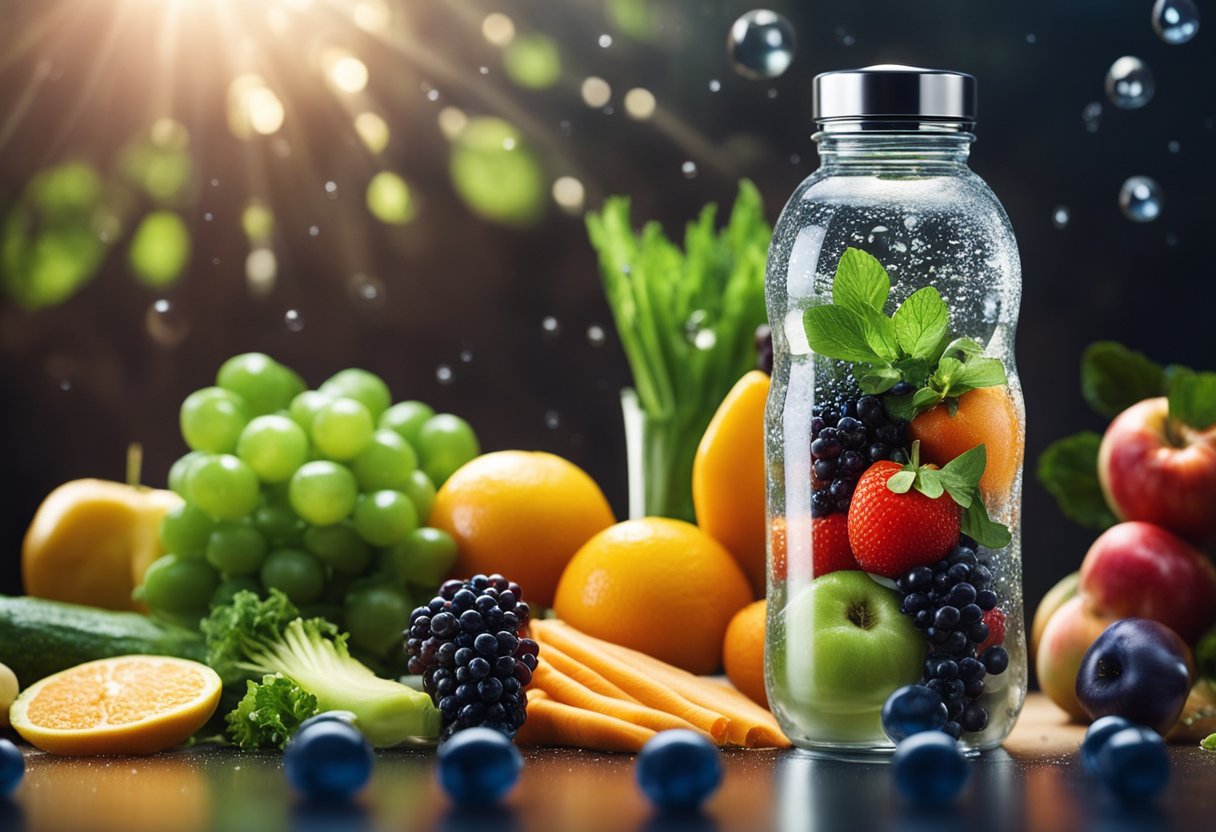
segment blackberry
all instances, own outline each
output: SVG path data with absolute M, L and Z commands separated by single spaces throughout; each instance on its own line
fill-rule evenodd
M 990 629 L 983 619 L 984 613 L 996 607 L 998 598 L 993 586 L 992 571 L 977 555 L 976 544 L 969 538 L 964 537 L 945 557 L 933 564 L 914 568 L 895 582 L 902 595 L 900 611 L 913 618 L 914 625 L 925 634 L 928 651 L 921 684 L 939 695 L 947 707 L 949 720 L 943 729 L 957 738 L 961 733 L 976 733 L 988 727 L 988 713 L 978 701 L 985 691 L 985 675 L 1003 673 L 1008 667 L 1008 652 L 1001 646 L 988 647 L 980 656 L 976 651 L 989 637 Z
M 428 604 L 412 610 L 405 648 L 410 673 L 421 674 L 424 688 L 441 713 L 441 742 L 464 728 L 485 726 L 512 738 L 526 719 L 526 688 L 536 667 L 539 648 L 534 640 L 518 635 L 530 618 L 529 604 L 523 603 L 521 586 L 497 574 L 489 576 L 478 574 L 468 581 L 448 580 Z
M 847 512 L 856 483 L 864 471 L 874 462 L 892 459 L 903 462 L 906 458 L 903 448 L 907 445 L 907 422 L 890 418 L 879 397 L 867 395 L 859 398 L 844 398 L 820 401 L 812 410 L 812 434 L 810 447 L 815 485 L 812 494 L 812 516 L 824 516 L 836 512 Z

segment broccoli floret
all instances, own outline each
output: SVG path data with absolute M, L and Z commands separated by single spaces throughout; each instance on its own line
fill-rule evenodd
M 360 730 L 375 747 L 391 746 L 410 738 L 435 738 L 439 728 L 439 714 L 428 695 L 391 680 L 380 678 L 349 654 L 346 635 L 325 619 L 302 619 L 285 595 L 274 589 L 266 601 L 247 591 L 237 593 L 230 604 L 215 608 L 202 625 L 208 648 L 208 663 L 218 672 L 227 688 L 262 681 L 267 674 L 280 674 L 316 699 L 318 711 L 341 710 L 353 712 Z
M 275 747 L 282 750 L 303 721 L 318 713 L 316 697 L 301 688 L 280 673 L 263 676 L 262 682 L 247 681 L 247 693 L 236 708 L 227 714 L 228 732 L 235 743 L 244 750 L 252 750 Z

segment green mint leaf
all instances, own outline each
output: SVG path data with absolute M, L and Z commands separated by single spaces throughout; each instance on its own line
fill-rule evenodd
M 980 444 L 955 458 L 941 469 L 940 475 L 946 489 L 960 506 L 967 508 L 972 504 L 978 491 L 978 484 L 986 468 L 986 448 L 984 444 Z
M 886 271 L 876 258 L 864 251 L 850 247 L 845 250 L 838 263 L 833 286 L 833 303 L 859 313 L 866 308 L 881 312 L 890 292 L 890 280 Z
M 964 366 L 962 362 L 957 359 L 944 356 L 939 362 L 936 370 L 930 379 L 930 383 L 940 391 L 943 396 L 953 395 L 953 388 L 961 378 Z
M 965 358 L 983 353 L 983 346 L 973 339 L 967 338 L 959 338 L 950 342 L 943 350 L 943 355 L 947 355 L 956 351 Z
M 901 371 L 889 366 L 871 366 L 869 367 L 859 367 L 854 370 L 861 392 L 870 395 L 878 395 L 886 392 L 902 379 Z
M 864 324 L 867 344 L 879 355 L 886 360 L 890 361 L 899 357 L 899 345 L 893 321 L 879 311 L 866 307 L 857 311 Z
M 1009 528 L 1002 524 L 992 521 L 989 517 L 981 495 L 977 491 L 969 507 L 965 510 L 962 520 L 962 532 L 971 537 L 979 544 L 990 549 L 1002 549 L 1011 542 L 1012 536 Z
M 899 344 L 906 353 L 914 357 L 925 358 L 931 355 L 947 333 L 949 318 L 948 308 L 936 289 L 928 285 L 916 291 L 903 302 L 892 317 Z
M 917 413 L 917 409 L 913 402 L 915 394 L 908 394 L 900 396 L 888 395 L 884 397 L 883 403 L 888 415 L 895 419 L 909 421 L 914 418 Z M 935 395 L 930 389 L 931 394 Z
M 1111 419 L 1133 404 L 1146 398 L 1162 395 L 1165 391 L 1165 370 L 1158 364 L 1142 354 L 1109 340 L 1092 343 L 1084 352 L 1081 361 L 1081 385 L 1083 398 L 1096 412 Z
M 1216 423 L 1216 372 L 1179 371 L 1175 373 L 1169 388 L 1168 397 L 1169 415 L 1171 419 L 1198 430 L 1204 430 Z
M 901 470 L 890 477 L 887 481 L 887 487 L 890 491 L 900 494 L 907 493 L 912 487 L 917 477 L 917 472 L 906 470 Z
M 1108 505 L 1100 485 L 1097 467 L 1101 436 L 1095 432 L 1087 431 L 1054 441 L 1039 457 L 1037 468 L 1037 478 L 1057 502 L 1064 514 L 1072 520 L 1086 527 L 1103 530 L 1115 524 L 1117 520 Z
M 923 387 L 915 392 L 911 398 L 911 407 L 914 414 L 930 407 L 940 402 L 943 397 L 941 393 L 929 387 Z
M 926 359 L 910 357 L 905 357 L 894 362 L 893 366 L 900 372 L 902 379 L 917 387 L 925 386 L 928 380 L 930 372 L 930 363 Z
M 957 384 L 966 386 L 968 390 L 977 388 L 1001 386 L 1007 383 L 1007 377 L 1003 364 L 999 359 L 991 358 L 974 357 L 968 359 L 958 380 Z
M 851 362 L 872 363 L 884 363 L 884 359 L 870 346 L 867 334 L 868 327 L 861 316 L 850 310 L 836 305 L 822 305 L 808 308 L 804 314 L 804 321 L 809 345 L 813 351 L 827 358 Z
M 944 492 L 944 486 L 940 471 L 930 468 L 921 468 L 917 475 L 917 482 L 916 487 L 919 492 L 932 499 L 940 497 Z

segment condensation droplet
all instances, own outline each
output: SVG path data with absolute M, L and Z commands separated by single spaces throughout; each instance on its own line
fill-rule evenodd
M 590 345 L 594 347 L 598 347 L 603 346 L 606 341 L 606 334 L 604 329 L 597 324 L 593 324 L 588 327 L 586 334 L 587 340 Z
M 1157 0 L 1152 9 L 1152 26 L 1162 41 L 1172 45 L 1186 44 L 1195 37 L 1199 29 L 1200 19 L 1198 6 L 1191 0 Z
M 546 427 L 551 430 L 554 430 L 560 427 L 561 421 L 560 414 L 555 410 L 547 410 L 544 415 L 544 423 Z
M 1093 133 L 1097 132 L 1100 126 L 1102 111 L 1102 107 L 1100 103 L 1096 102 L 1091 102 L 1083 108 L 1081 117 L 1087 131 Z
M 305 323 L 302 315 L 297 309 L 288 309 L 284 315 L 284 323 L 289 332 L 299 332 L 303 330 Z
M 189 323 L 170 301 L 162 298 L 156 300 L 149 306 L 145 316 L 145 327 L 152 340 L 160 346 L 172 349 L 180 345 L 189 333 Z
M 357 273 L 350 278 L 347 283 L 348 294 L 357 305 L 367 308 L 378 308 L 383 306 L 387 300 L 385 285 L 380 278 L 361 273 Z
M 756 79 L 778 77 L 786 71 L 792 62 L 796 49 L 796 36 L 793 27 L 785 17 L 773 11 L 765 9 L 755 9 L 740 16 L 732 25 L 727 39 L 727 53 L 736 71 L 745 77 Z
M 435 371 L 436 379 L 441 385 L 450 385 L 454 379 L 452 368 L 446 364 L 439 364 Z
M 1053 225 L 1058 229 L 1063 229 L 1067 227 L 1070 221 L 1070 209 L 1066 206 L 1058 206 L 1053 211 L 1052 218 Z
M 546 339 L 556 338 L 560 333 L 560 325 L 557 319 L 552 316 L 547 316 L 542 319 L 542 331 Z
M 685 178 L 691 179 L 696 177 L 698 170 L 695 162 L 691 161 L 685 161 L 681 166 L 681 171 Z
M 1112 64 L 1106 76 L 1105 87 L 1108 98 L 1117 106 L 1123 109 L 1137 109 L 1146 105 L 1153 97 L 1155 90 L 1155 83 L 1152 71 L 1143 61 L 1133 56 L 1123 56 Z
M 1119 194 L 1119 205 L 1125 216 L 1132 221 L 1141 223 L 1154 221 L 1160 215 L 1164 199 L 1159 185 L 1152 179 L 1146 176 L 1133 176 L 1124 181 Z
M 914 215 L 910 215 L 904 218 L 903 223 L 905 229 L 911 231 L 916 229 L 920 223 L 920 218 Z

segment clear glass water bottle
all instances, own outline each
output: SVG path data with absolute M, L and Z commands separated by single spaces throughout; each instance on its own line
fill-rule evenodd
M 768 543 L 767 691 L 774 713 L 793 743 L 806 748 L 883 751 L 894 745 L 883 725 L 883 704 L 905 685 L 915 689 L 891 700 L 888 727 L 898 732 L 920 719 L 939 724 L 970 748 L 994 748 L 1007 736 L 1023 704 L 1027 681 L 1019 533 L 1025 412 L 1012 350 L 1022 287 L 1017 246 L 1007 215 L 990 188 L 967 166 L 976 109 L 972 75 L 892 65 L 820 74 L 815 80 L 815 137 L 822 166 L 793 193 L 775 228 L 767 272 L 767 300 L 775 360 L 766 415 Z

